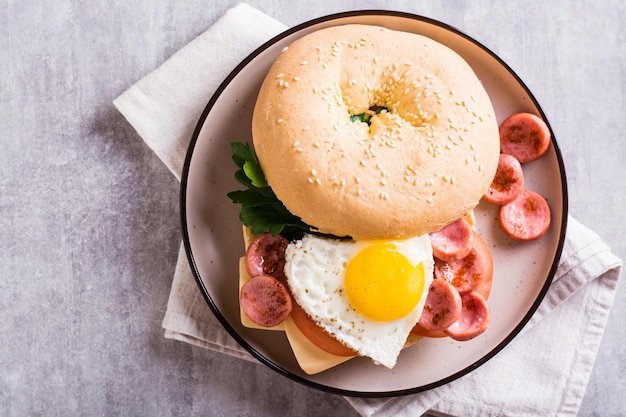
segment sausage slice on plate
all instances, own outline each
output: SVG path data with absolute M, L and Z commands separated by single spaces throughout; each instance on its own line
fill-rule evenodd
M 457 341 L 467 341 L 481 334 L 487 329 L 490 319 L 490 309 L 485 299 L 478 292 L 470 292 L 461 294 L 462 302 L 462 310 L 459 319 L 453 324 L 447 328 L 444 332 Z
M 529 162 L 538 158 L 546 152 L 549 146 L 551 137 L 549 129 L 544 121 L 539 117 L 530 113 L 517 113 L 509 117 L 502 122 L 499 128 L 501 147 L 501 152 L 513 155 L 522 163 Z
M 499 213 L 499 223 L 502 230 L 510 237 L 519 240 L 526 241 L 536 239 L 544 235 L 550 226 L 551 215 L 549 206 L 547 202 L 542 196 L 535 192 L 530 190 L 524 190 L 520 196 L 515 200 L 505 205 L 501 206 Z
M 483 197 L 487 201 L 496 205 L 502 205 L 510 202 L 516 199 L 522 192 L 524 184 L 524 177 L 522 168 L 520 163 L 514 156 L 507 154 L 500 154 L 499 161 L 496 173 L 491 185 Z
M 431 244 L 434 256 L 440 260 L 449 261 L 460 260 L 467 256 L 471 251 L 473 242 L 473 231 L 471 225 L 463 218 L 460 219 L 448 225 L 437 231 L 430 233 Z
M 453 285 L 446 281 L 439 279 L 435 279 L 430 286 L 426 302 L 419 321 L 419 325 L 428 330 L 444 330 L 458 320 L 462 309 L 462 302 L 461 297 L 458 291 Z
M 273 277 L 261 275 L 253 278 L 244 284 L 240 292 L 240 304 L 243 311 L 253 322 L 261 326 L 267 327 L 271 327 L 279 324 L 285 320 L 292 310 L 292 302 L 290 293 L 282 283 Z
M 272 236 L 269 232 L 257 236 L 251 243 L 246 252 L 246 267 L 247 271 L 252 278 L 261 275 L 270 276 L 279 279 L 284 280 L 285 252 L 289 242 L 281 235 Z
M 443 261 L 435 258 L 434 276 L 438 279 L 444 280 L 451 283 L 460 293 L 480 290 L 483 286 L 487 290 L 484 292 L 488 295 L 491 285 L 493 270 L 493 264 L 490 253 L 484 241 L 480 236 L 476 234 L 474 238 L 474 244 L 469 254 L 462 259 L 454 261 Z

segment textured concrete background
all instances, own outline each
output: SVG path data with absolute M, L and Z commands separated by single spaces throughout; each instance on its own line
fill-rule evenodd
M 111 104 L 115 97 L 204 30 L 238 1 L 67 1 L 8 0 L 0 6 L 0 416 L 130 415 L 317 416 L 356 414 L 342 398 L 317 392 L 292 382 L 263 367 L 162 338 L 161 326 L 180 240 L 177 182 Z M 570 189 L 570 214 L 599 233 L 621 258 L 626 258 L 626 225 L 623 214 L 626 203 L 625 141 L 626 45 L 622 23 L 626 18 L 624 1 L 441 1 L 332 1 L 300 2 L 256 0 L 249 3 L 291 26 L 324 14 L 354 9 L 385 8 L 411 12 L 442 20 L 468 33 L 497 53 L 522 77 L 543 107 L 557 135 L 565 159 Z M 621 284 L 580 415 L 625 415 L 626 333 L 626 290 Z

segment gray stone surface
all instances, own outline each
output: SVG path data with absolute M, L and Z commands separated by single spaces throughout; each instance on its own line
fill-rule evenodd
M 9 0 L 0 6 L 0 367 L 0 416 L 128 415 L 305 416 L 356 414 L 341 397 L 321 393 L 289 381 L 265 367 L 164 339 L 161 326 L 180 240 L 177 182 L 111 104 L 114 98 L 213 23 L 237 0 L 199 1 L 148 0 L 103 2 Z M 626 223 L 623 215 L 626 204 L 626 147 L 625 143 L 626 45 L 622 23 L 626 17 L 624 1 L 511 1 L 507 2 L 347 1 L 288 2 L 254 0 L 249 3 L 291 25 L 328 13 L 353 9 L 382 8 L 402 10 L 442 20 L 472 35 L 506 60 L 533 91 L 552 124 L 564 155 L 569 180 L 570 214 L 599 233 L 621 258 L 626 258 Z M 626 289 L 620 287 L 579 415 L 625 416 L 626 341 Z

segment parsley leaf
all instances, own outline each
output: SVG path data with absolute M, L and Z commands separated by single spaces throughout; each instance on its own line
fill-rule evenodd
M 358 114 L 352 115 L 350 117 L 350 122 L 362 122 L 371 125 L 371 118 L 375 115 L 379 114 L 382 112 L 386 112 L 390 111 L 385 107 L 381 106 L 371 106 L 366 112 Z
M 243 164 L 243 170 L 245 174 L 251 181 L 253 186 L 259 188 L 268 186 L 263 173 L 259 165 L 254 164 L 248 161 Z
M 250 227 L 253 234 L 259 234 L 269 231 L 274 235 L 281 234 L 290 239 L 298 239 L 305 233 L 315 233 L 315 229 L 306 224 L 298 217 L 289 212 L 282 202 L 278 199 L 268 184 L 256 154 L 248 143 L 232 142 L 231 147 L 232 158 L 238 169 L 235 173 L 235 180 L 247 189 L 234 191 L 227 194 L 234 204 L 241 204 L 240 219 L 244 225 Z

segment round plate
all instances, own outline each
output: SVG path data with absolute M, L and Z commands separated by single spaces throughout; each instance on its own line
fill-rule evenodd
M 230 141 L 251 141 L 251 118 L 259 88 L 269 68 L 283 48 L 302 36 L 325 27 L 355 23 L 376 25 L 425 35 L 448 46 L 465 58 L 480 78 L 491 98 L 499 122 L 515 112 L 528 111 L 546 117 L 529 90 L 512 70 L 492 52 L 468 36 L 440 22 L 410 14 L 385 11 L 358 11 L 327 16 L 299 25 L 270 40 L 245 59 L 220 86 L 202 114 L 188 149 L 181 185 L 181 209 L 183 238 L 189 261 L 201 291 L 220 322 L 240 344 L 263 363 L 287 377 L 316 388 L 344 395 L 368 397 L 393 396 L 415 393 L 444 384 L 472 371 L 491 358 L 514 338 L 534 313 L 549 287 L 556 269 L 564 240 L 567 215 L 567 193 L 563 161 L 554 136 L 547 154 L 535 161 L 524 165 L 525 187 L 545 196 L 552 210 L 552 224 L 546 235 L 533 242 L 516 242 L 506 237 L 497 226 L 497 207 L 482 202 L 476 209 L 477 229 L 490 245 L 494 261 L 493 287 L 489 302 L 492 312 L 492 320 L 487 331 L 469 342 L 456 342 L 448 338 L 423 340 L 402 352 L 393 370 L 374 365 L 368 358 L 357 358 L 316 375 L 306 375 L 297 363 L 284 333 L 244 328 L 240 323 L 238 299 L 238 260 L 244 253 L 238 207 L 232 203 L 225 194 L 240 187 L 233 179 L 235 167 L 230 157 Z

